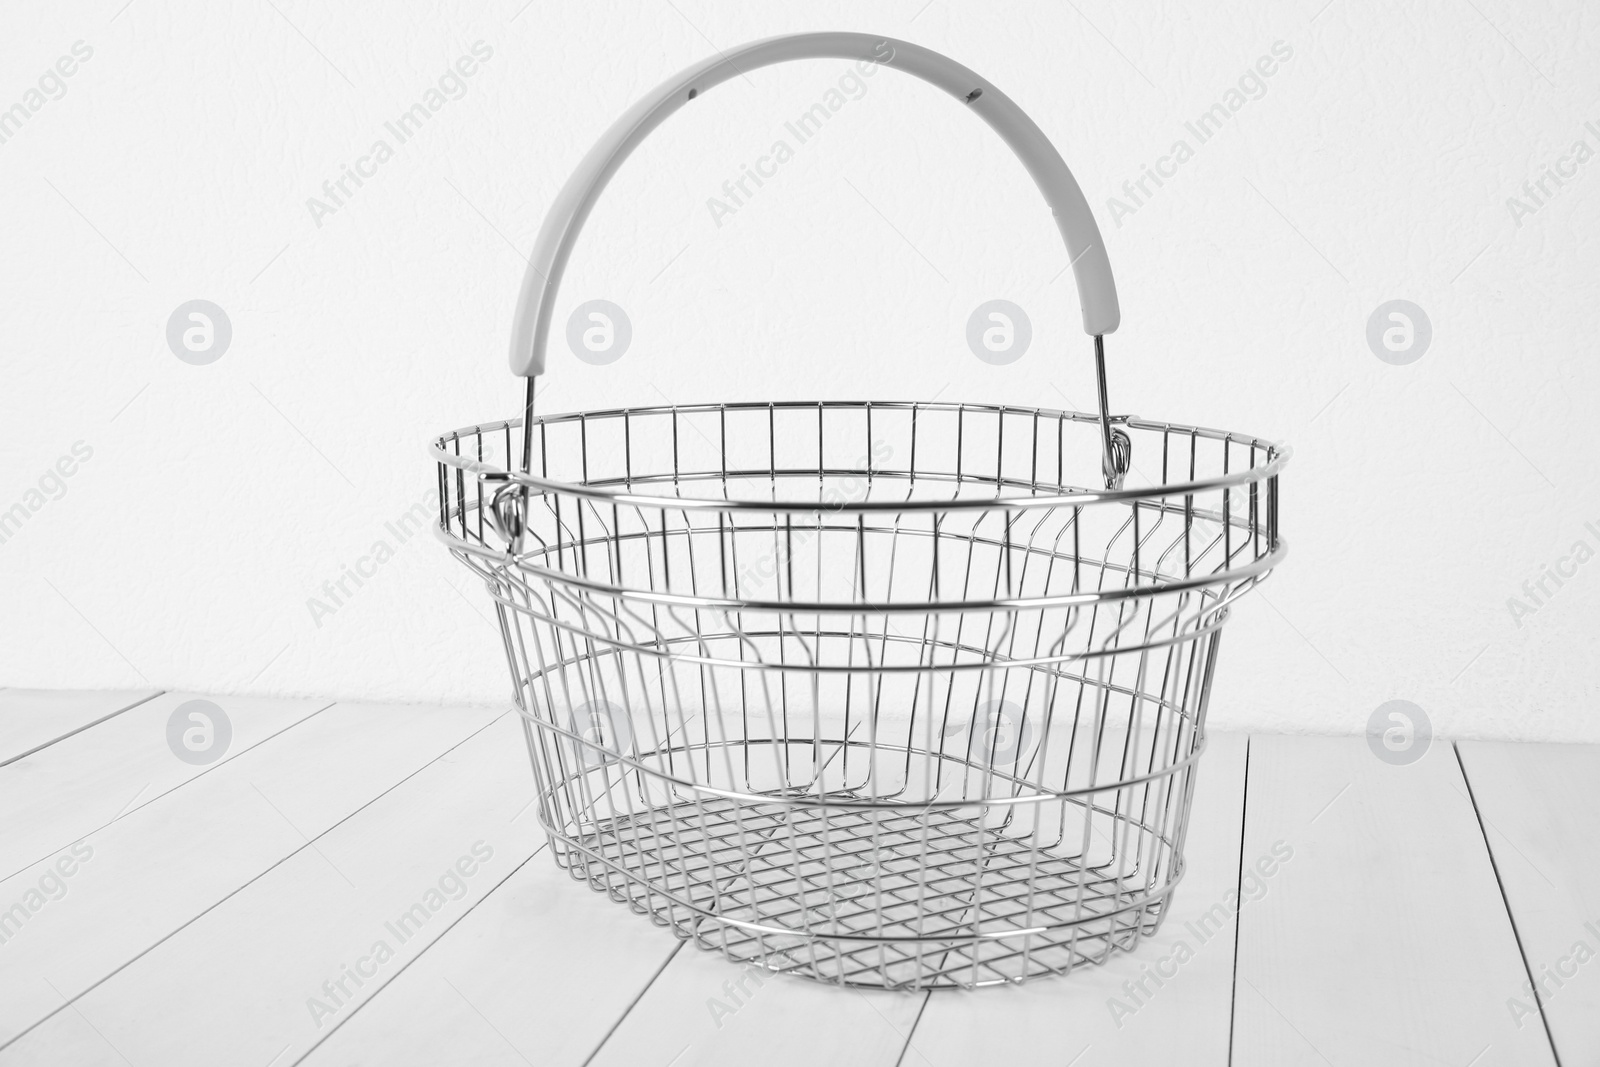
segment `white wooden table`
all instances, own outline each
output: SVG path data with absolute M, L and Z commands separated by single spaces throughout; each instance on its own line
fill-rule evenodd
M 216 697 L 233 728 L 225 753 L 207 764 L 181 761 L 168 745 L 168 720 L 194 693 L 0 691 L 0 1064 L 478 1065 L 903 1064 L 1205 1065 L 1600 1064 L 1600 748 L 1437 741 L 1421 762 L 1401 767 L 1378 761 L 1361 738 L 1213 735 L 1201 766 L 1185 877 L 1167 925 L 1142 950 L 1060 979 L 973 993 L 861 993 L 787 979 L 764 983 L 729 1015 L 709 1010 L 735 970 L 567 878 L 544 854 L 520 724 L 509 711 Z

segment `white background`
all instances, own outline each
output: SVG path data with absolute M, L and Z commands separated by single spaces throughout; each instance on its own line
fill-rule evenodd
M 19 502 L 78 440 L 94 454 L 0 549 L 0 685 L 82 687 L 136 686 L 434 701 L 506 701 L 509 683 L 487 596 L 430 536 L 413 538 L 339 611 L 316 625 L 306 604 L 433 486 L 427 435 L 514 414 L 520 399 L 503 351 L 523 264 L 548 202 L 588 146 L 630 102 L 714 49 L 782 32 L 845 28 L 905 38 L 947 53 L 1003 87 L 1053 138 L 1095 207 L 1120 285 L 1125 325 L 1108 341 L 1115 408 L 1286 440 L 1296 452 L 1283 480 L 1287 564 L 1233 614 L 1211 713 L 1218 726 L 1357 733 L 1384 700 L 1416 701 L 1441 735 L 1599 741 L 1600 561 L 1589 561 L 1519 627 L 1507 602 L 1581 538 L 1600 548 L 1597 462 L 1600 158 L 1518 226 L 1505 203 L 1600 124 L 1600 8 L 1503 0 L 1192 3 L 713 3 L 708 0 L 329 4 L 298 0 L 102 0 L 73 5 L 9 4 L 0 20 L 0 108 L 12 106 L 80 39 L 94 54 L 0 150 L 4 213 L 0 510 Z M 617 364 L 591 367 L 555 344 L 543 410 L 722 399 L 931 397 L 1086 408 L 1093 380 L 1063 251 L 1037 191 L 993 134 L 949 97 L 897 72 L 882 72 L 735 215 L 716 226 L 705 204 L 837 81 L 842 61 L 765 68 L 724 85 L 669 121 L 619 173 L 579 242 L 556 315 L 601 296 L 628 309 L 634 345 Z M 1106 200 L 1160 156 L 1278 40 L 1294 51 L 1253 99 L 1133 215 L 1114 223 Z M 478 41 L 494 57 L 335 214 L 314 222 L 307 205 Z M 964 345 L 967 315 L 989 298 L 1014 300 L 1032 317 L 1033 348 L 1009 367 L 980 363 Z M 1416 301 L 1433 321 L 1432 347 L 1411 366 L 1382 363 L 1364 339 L 1371 311 L 1395 297 Z M 190 366 L 166 347 L 167 316 L 195 297 L 226 308 L 234 340 L 215 364 Z

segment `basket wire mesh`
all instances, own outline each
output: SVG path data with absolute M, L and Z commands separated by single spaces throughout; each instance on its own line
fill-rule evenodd
M 1182 852 L 1221 628 L 1233 601 L 1265 577 L 1286 551 L 1277 529 L 1277 476 L 1288 451 L 1250 436 L 1097 414 L 964 404 L 796 402 L 659 407 L 532 417 L 460 430 L 437 439 L 441 537 L 493 595 L 533 768 L 538 813 L 557 863 L 596 890 L 730 960 L 843 985 L 900 989 L 986 986 L 1057 974 L 1130 948 L 1157 929 L 1183 871 Z M 1113 422 L 1133 478 L 1150 486 L 1131 490 L 1105 474 Z

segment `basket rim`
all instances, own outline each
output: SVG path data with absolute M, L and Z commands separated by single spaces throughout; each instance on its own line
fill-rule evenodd
M 920 500 L 867 500 L 827 503 L 811 500 L 739 499 L 634 493 L 621 488 L 552 479 L 503 467 L 447 450 L 446 443 L 482 434 L 521 429 L 523 417 L 459 428 L 432 439 L 428 450 L 436 462 L 475 476 L 486 483 L 521 485 L 534 490 L 606 502 L 617 506 L 712 511 L 753 510 L 784 513 L 810 513 L 825 509 L 836 514 L 937 512 L 994 509 L 1021 510 L 1159 499 L 1250 485 L 1275 478 L 1293 455 L 1287 444 L 1237 432 L 1126 416 L 1111 418 L 1112 424 L 1165 434 L 1172 433 L 1263 449 L 1267 461 L 1223 476 L 1116 490 L 1076 490 L 1046 495 L 979 497 Z M 718 412 L 722 411 L 841 408 L 987 412 L 1098 424 L 1098 414 L 1014 405 L 911 401 L 838 401 L 796 400 L 657 405 L 583 410 L 534 417 L 537 425 L 643 415 Z M 846 472 L 856 475 L 877 473 L 870 470 Z
M 1154 597 L 1217 587 L 1255 578 L 1263 579 L 1285 561 L 1289 542 L 1279 535 L 1267 553 L 1235 568 L 1123 588 L 1033 597 L 1002 597 L 949 601 L 912 600 L 887 602 L 757 600 L 645 590 L 608 583 L 533 564 L 520 555 L 483 547 L 436 525 L 435 536 L 449 548 L 488 560 L 497 566 L 513 565 L 520 572 L 553 584 L 615 600 L 658 605 L 665 608 L 813 615 L 902 615 L 937 614 L 955 611 L 1001 613 L 1023 610 L 1082 608 L 1125 600 L 1140 601 Z

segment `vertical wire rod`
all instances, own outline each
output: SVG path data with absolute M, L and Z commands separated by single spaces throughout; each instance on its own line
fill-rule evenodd
M 1102 470 L 1107 489 L 1120 489 L 1127 467 L 1127 460 L 1118 455 L 1117 443 L 1110 423 L 1107 380 L 1105 366 L 1103 334 L 1094 337 L 1098 406 L 1103 451 Z

